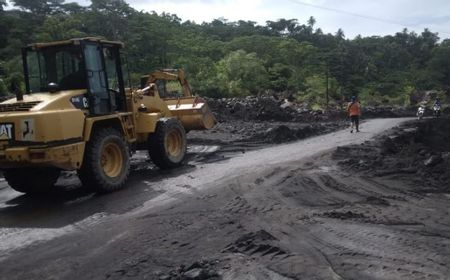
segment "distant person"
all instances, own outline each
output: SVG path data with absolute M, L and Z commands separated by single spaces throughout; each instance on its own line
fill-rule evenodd
M 440 107 L 441 106 L 441 102 L 439 98 L 437 97 L 435 100 L 434 106 L 439 106 Z
M 351 131 L 349 132 L 353 133 L 353 129 L 356 128 L 356 132 L 359 132 L 359 119 L 361 115 L 361 107 L 359 102 L 356 97 L 357 96 L 352 96 L 351 98 L 351 102 L 349 102 L 347 108 L 347 112 L 350 118 L 351 122 Z
M 439 98 L 437 97 L 435 100 L 435 102 L 433 106 L 433 113 L 434 117 L 440 117 L 441 111 L 441 102 Z

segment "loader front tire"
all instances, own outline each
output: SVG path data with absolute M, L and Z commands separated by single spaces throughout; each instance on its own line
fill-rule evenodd
M 8 169 L 3 171 L 5 180 L 7 181 L 11 188 L 19 192 L 30 194 L 36 194 L 48 192 L 53 188 L 60 174 L 61 170 L 56 168 L 47 167 L 43 168 L 20 168 Z
M 103 128 L 95 133 L 91 139 L 87 144 L 83 164 L 78 173 L 80 179 L 83 185 L 88 187 L 97 192 L 111 192 L 123 188 L 130 172 L 130 155 L 128 146 L 120 132 L 113 128 Z
M 185 157 L 187 144 L 186 143 L 186 134 L 184 128 L 178 120 L 174 118 L 165 118 L 158 121 L 157 123 L 155 132 L 149 136 L 148 147 L 150 157 L 155 165 L 162 169 L 168 169 L 177 167 L 181 165 Z

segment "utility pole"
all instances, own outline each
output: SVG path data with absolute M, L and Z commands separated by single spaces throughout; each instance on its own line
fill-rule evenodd
M 329 108 L 329 71 L 328 64 L 326 64 L 326 109 L 328 112 Z

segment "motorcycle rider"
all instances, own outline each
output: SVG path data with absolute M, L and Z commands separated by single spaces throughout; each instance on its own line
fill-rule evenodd
M 441 103 L 439 98 L 437 97 L 433 106 L 433 112 L 436 117 L 439 117 L 441 108 Z
M 441 103 L 439 97 L 436 97 L 434 105 L 436 106 L 436 105 L 440 107 L 441 105 Z

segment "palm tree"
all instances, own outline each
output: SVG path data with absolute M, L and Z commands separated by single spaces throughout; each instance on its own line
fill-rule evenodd
M 312 16 L 308 19 L 307 23 L 309 27 L 310 25 L 311 29 L 313 29 L 315 24 L 316 24 L 316 19 Z
M 345 37 L 344 31 L 343 31 L 340 27 L 336 33 L 335 32 L 335 37 L 337 37 L 339 39 L 344 39 Z
M 3 6 L 6 6 L 7 5 L 6 0 L 0 0 L 0 11 L 3 11 Z

